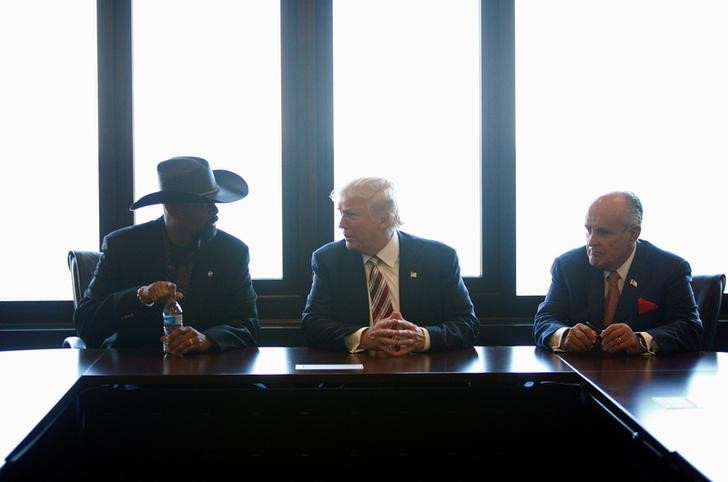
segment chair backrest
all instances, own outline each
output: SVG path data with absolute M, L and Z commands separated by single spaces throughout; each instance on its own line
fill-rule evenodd
M 726 283 L 726 276 L 723 274 L 716 274 L 712 275 L 693 275 L 692 280 L 692 286 L 699 312 L 704 328 L 704 333 L 701 346 L 701 350 L 706 351 L 712 351 L 715 338 L 723 293 Z
M 97 265 L 101 255 L 99 252 L 91 251 L 69 251 L 67 260 L 69 269 L 71 273 L 73 292 L 74 310 L 83 297 L 85 291 L 93 277 Z

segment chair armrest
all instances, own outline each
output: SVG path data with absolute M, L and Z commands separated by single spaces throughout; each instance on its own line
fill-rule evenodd
M 66 348 L 87 349 L 86 345 L 82 338 L 75 336 L 69 336 L 64 339 L 63 343 L 63 347 Z

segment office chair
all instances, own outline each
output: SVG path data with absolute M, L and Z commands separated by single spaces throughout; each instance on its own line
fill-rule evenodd
M 722 274 L 715 274 L 713 275 L 694 275 L 691 283 L 698 308 L 700 317 L 703 323 L 704 333 L 701 345 L 701 351 L 712 351 L 720 312 L 722 298 L 726 283 L 726 276 Z
M 71 273 L 73 293 L 74 311 L 83 297 L 84 293 L 92 278 L 101 255 L 99 252 L 91 251 L 75 251 L 71 250 L 68 254 L 67 260 L 69 269 Z M 85 342 L 80 337 L 74 336 L 64 338 L 63 346 L 70 348 L 86 348 Z

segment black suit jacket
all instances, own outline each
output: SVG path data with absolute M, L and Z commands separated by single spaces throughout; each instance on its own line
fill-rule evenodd
M 400 311 L 405 319 L 420 326 L 426 327 L 429 331 L 432 351 L 473 347 L 479 330 L 479 323 L 467 290 L 460 275 L 459 263 L 455 250 L 441 243 L 423 239 L 399 232 L 400 254 L 399 283 Z M 361 253 L 348 250 L 343 240 L 325 245 L 314 252 L 312 257 L 313 281 L 302 318 L 302 328 L 309 345 L 313 347 L 338 350 L 346 350 L 344 338 L 362 327 L 369 326 L 369 308 L 365 270 Z
M 635 255 L 623 288 L 615 314 L 615 323 L 627 323 L 633 331 L 646 332 L 653 336 L 660 352 L 699 351 L 703 330 L 690 282 L 692 273 L 689 264 L 680 257 L 660 249 L 646 241 L 638 240 Z M 585 246 L 566 253 L 555 260 L 551 268 L 552 282 L 545 300 L 541 303 L 535 316 L 534 335 L 537 345 L 548 348 L 551 335 L 561 327 L 570 326 L 588 321 L 598 327 L 603 327 L 604 295 L 604 272 L 590 265 Z
M 130 348 L 161 352 L 162 319 L 161 304 L 148 308 L 140 305 L 136 297 L 137 287 L 168 278 L 164 252 L 165 227 L 163 217 L 153 221 L 117 230 L 104 238 L 101 257 L 93 278 L 74 314 L 74 322 L 77 331 L 89 347 Z M 248 269 L 249 255 L 247 246 L 235 237 L 218 230 L 215 237 L 202 245 L 195 255 L 189 290 L 180 302 L 184 313 L 184 324 L 195 328 L 209 337 L 220 351 L 255 346 L 259 331 L 255 294 Z

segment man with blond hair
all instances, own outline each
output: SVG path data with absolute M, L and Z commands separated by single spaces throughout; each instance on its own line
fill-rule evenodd
M 365 351 L 401 356 L 416 352 L 469 348 L 474 345 L 479 329 L 479 323 L 467 290 L 461 277 L 457 254 L 453 249 L 439 242 L 419 238 L 397 230 L 401 224 L 392 183 L 383 178 L 360 178 L 351 182 L 338 192 L 338 208 L 341 215 L 340 227 L 345 239 L 324 246 L 314 252 L 312 258 L 313 282 L 302 317 L 302 327 L 309 346 L 355 353 Z

